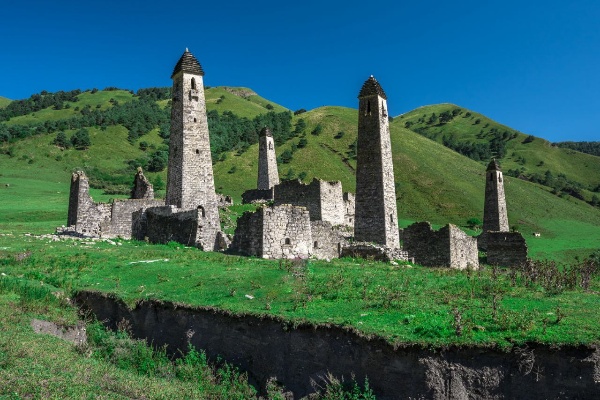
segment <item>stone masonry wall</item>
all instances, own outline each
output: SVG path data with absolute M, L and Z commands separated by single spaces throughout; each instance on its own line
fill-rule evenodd
M 154 195 L 153 186 L 146 177 L 145 177 L 141 168 L 138 168 L 136 175 L 135 175 L 133 187 L 131 194 L 131 199 L 154 199 Z
M 260 203 L 264 202 L 273 201 L 274 197 L 274 188 L 266 190 L 253 189 L 245 191 L 242 195 L 242 204 Z
M 477 239 L 468 235 L 457 227 L 449 223 L 448 227 L 450 240 L 450 265 L 452 268 L 465 269 L 469 267 L 475 269 L 479 268 L 479 261 L 477 245 Z
M 349 243 L 347 238 L 337 229 L 328 222 L 322 221 L 311 221 L 311 233 L 313 242 L 312 255 L 319 259 L 331 259 L 340 257 L 341 249 Z
M 304 184 L 299 180 L 285 181 L 274 187 L 274 205 L 291 204 L 307 208 L 310 213 L 310 220 L 315 221 L 321 220 L 329 222 L 333 225 L 342 225 L 345 221 L 346 207 L 344 201 L 341 182 L 337 181 L 330 182 L 315 179 L 309 184 Z
M 167 243 L 171 241 L 175 241 L 188 246 L 196 246 L 198 230 L 198 209 L 184 211 L 180 211 L 177 207 L 173 206 L 152 207 L 146 210 L 147 226 L 146 235 L 149 241 L 153 243 Z
M 68 219 L 67 223 L 69 227 L 79 234 L 92 237 L 99 237 L 110 231 L 111 204 L 95 203 L 89 194 L 89 183 L 87 178 L 81 170 L 72 174 L 70 190 L 69 203 Z
M 264 207 L 253 213 L 246 213 L 238 220 L 238 224 L 230 250 L 236 253 L 274 259 L 287 258 L 308 258 L 312 253 L 313 244 L 311 232 L 311 226 L 308 209 L 286 204 L 278 206 Z
M 467 235 L 455 226 L 450 224 L 442 228 L 438 231 L 434 231 L 429 222 L 420 222 L 411 225 L 404 229 L 403 238 L 403 247 L 408 253 L 409 257 L 413 257 L 417 264 L 434 267 L 447 267 L 459 269 L 467 268 L 469 265 L 475 269 L 479 267 L 477 247 L 477 240 Z
M 135 226 L 140 226 L 136 218 L 145 218 L 144 213 L 147 208 L 154 207 L 164 206 L 164 200 L 142 199 L 130 199 L 128 200 L 115 200 L 112 204 L 110 222 L 110 232 L 104 236 L 119 237 L 127 239 L 134 238 L 138 238 L 145 236 L 143 232 L 139 232 L 140 227 L 136 229 Z
M 507 209 L 504 188 L 504 179 L 503 175 L 495 161 L 492 161 L 486 172 L 486 181 L 485 196 L 484 211 L 483 232 L 494 231 L 509 232 L 509 227 L 507 213 Z
M 525 239 L 520 232 L 487 232 L 487 261 L 489 265 L 510 266 L 518 266 L 526 262 L 528 249 Z
M 346 226 L 354 227 L 355 213 L 355 195 L 352 193 L 346 192 L 342 194 L 345 208 L 345 214 L 344 218 Z
M 387 102 L 383 89 L 372 76 L 364 84 L 359 96 L 356 184 L 356 206 L 354 230 L 356 241 L 367 242 L 374 242 L 392 248 L 399 248 L 399 243 L 397 211 L 391 145 L 387 107 Z

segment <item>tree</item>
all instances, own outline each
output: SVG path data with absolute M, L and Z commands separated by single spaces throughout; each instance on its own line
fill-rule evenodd
M 78 150 L 84 150 L 91 146 L 91 141 L 89 136 L 89 132 L 85 129 L 80 129 L 70 137 L 70 141 L 74 148 Z
M 274 106 L 273 105 L 269 103 L 270 104 L 268 104 L 264 107 L 269 110 L 273 110 L 274 108 Z
M 70 147 L 70 143 L 67 138 L 65 133 L 61 131 L 57 135 L 53 142 L 53 144 L 61 148 L 66 149 Z
M 298 115 L 306 112 L 306 109 L 300 108 L 302 109 L 299 109 L 295 111 L 294 110 L 294 115 Z
M 302 148 L 306 147 L 307 143 L 307 139 L 305 138 L 300 138 L 300 139 L 297 145 L 297 148 Z
M 288 149 L 286 149 L 280 156 L 278 161 L 281 163 L 286 164 L 290 163 L 292 159 L 292 152 Z
M 158 150 L 152 154 L 148 163 L 147 167 L 148 171 L 153 172 L 159 172 L 165 169 L 167 165 L 168 161 L 168 152 L 163 150 Z
M 322 128 L 321 124 L 317 124 L 317 125 L 311 132 L 311 134 L 317 136 L 321 133 L 323 128 Z

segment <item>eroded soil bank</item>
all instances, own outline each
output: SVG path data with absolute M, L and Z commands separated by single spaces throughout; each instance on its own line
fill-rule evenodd
M 367 377 L 378 399 L 512 399 L 517 398 L 540 399 L 592 399 L 600 396 L 600 350 L 583 346 L 554 348 L 544 345 L 532 345 L 509 352 L 485 348 L 451 348 L 443 350 L 429 350 L 414 346 L 396 349 L 382 339 L 367 338 L 339 327 L 305 325 L 294 327 L 278 319 L 233 315 L 217 310 L 188 307 L 166 302 L 143 301 L 130 310 L 122 301 L 100 293 L 80 292 L 75 299 L 81 308 L 91 312 L 113 330 L 123 318 L 130 323 L 133 336 L 146 339 L 157 346 L 168 345 L 169 352 L 176 353 L 178 349 L 186 349 L 189 341 L 197 348 L 204 349 L 209 357 L 214 359 L 218 356 L 248 372 L 250 379 L 262 389 L 268 378 L 274 377 L 298 398 L 312 393 L 311 379 L 319 382 L 328 372 L 339 378 L 349 379 L 352 373 L 360 383 Z

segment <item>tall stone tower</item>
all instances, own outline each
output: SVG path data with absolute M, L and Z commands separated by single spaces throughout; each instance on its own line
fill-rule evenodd
M 212 250 L 216 235 L 220 230 L 217 198 L 215 191 L 203 81 L 204 72 L 198 60 L 186 49 L 174 68 L 171 78 L 173 79 L 171 123 L 166 201 L 166 205 L 175 206 L 182 210 L 198 210 L 198 241 L 205 250 Z
M 280 183 L 278 173 L 273 136 L 269 128 L 264 127 L 259 134 L 259 151 L 258 178 L 257 189 L 262 190 L 267 190 Z
M 399 238 L 395 188 L 387 105 L 387 96 L 375 78 L 371 76 L 363 85 L 358 96 L 359 102 L 356 184 L 355 213 L 354 235 L 356 241 L 374 242 L 392 248 L 399 248 Z
M 504 232 L 508 232 L 509 228 L 503 181 L 503 175 L 499 165 L 495 159 L 492 159 L 486 170 L 486 181 L 485 196 L 484 211 L 483 232 L 493 231 Z

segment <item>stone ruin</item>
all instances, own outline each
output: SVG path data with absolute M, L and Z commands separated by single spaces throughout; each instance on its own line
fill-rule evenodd
M 359 93 L 356 188 L 356 194 L 343 193 L 340 181 L 331 182 L 315 179 L 307 185 L 298 180 L 279 182 L 273 136 L 267 127 L 259 134 L 259 169 L 257 188 L 243 193 L 244 202 L 270 202 L 254 212 L 247 212 L 240 218 L 232 241 L 221 231 L 218 209 L 232 204 L 231 198 L 215 193 L 203 81 L 204 71 L 194 56 L 186 49 L 173 71 L 173 91 L 166 201 L 155 200 L 152 186 L 139 168 L 135 178 L 130 200 L 115 200 L 112 204 L 94 203 L 89 194 L 89 183 L 83 172 L 79 171 L 72 176 L 67 232 L 84 236 L 144 239 L 154 243 L 178 242 L 210 251 L 229 249 L 230 252 L 266 258 L 300 258 L 313 257 L 323 259 L 347 256 L 386 260 L 409 260 L 409 255 L 417 263 L 429 266 L 447 266 L 460 269 L 478 267 L 477 240 L 470 237 L 452 224 L 434 232 L 429 223 L 416 223 L 402 231 L 403 249 L 400 242 L 386 93 L 372 75 L 364 84 Z M 479 247 L 487 246 L 489 263 L 509 265 L 524 262 L 527 252 L 525 241 L 519 233 L 509 233 L 501 171 L 494 160 L 487 171 L 484 234 L 479 239 Z
M 403 230 L 403 248 L 414 258 L 414 262 L 421 265 L 433 267 L 449 266 L 449 267 L 462 270 L 467 268 L 476 269 L 479 267 L 479 262 L 477 246 L 477 239 L 468 235 L 454 225 L 449 224 L 434 232 L 429 222 L 419 222 L 411 225 Z

